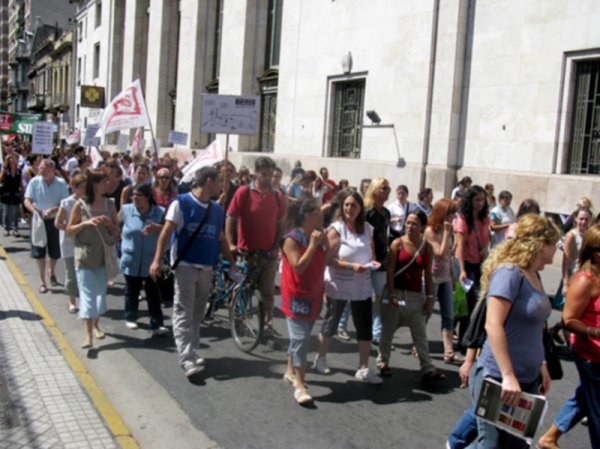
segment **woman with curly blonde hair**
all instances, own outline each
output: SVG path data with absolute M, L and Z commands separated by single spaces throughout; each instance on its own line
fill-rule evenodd
M 510 406 L 518 406 L 521 391 L 532 393 L 547 393 L 552 383 L 545 363 L 542 334 L 545 322 L 551 311 L 551 306 L 542 286 L 538 272 L 552 262 L 560 232 L 551 221 L 541 216 L 529 214 L 519 220 L 514 239 L 500 243 L 484 263 L 481 281 L 481 301 L 485 297 L 487 301 L 486 328 L 487 336 L 472 379 L 472 396 L 475 403 L 485 378 L 490 378 L 502 383 L 501 400 Z M 477 423 L 477 448 L 509 447 L 514 448 L 528 447 L 526 442 L 478 418 Z

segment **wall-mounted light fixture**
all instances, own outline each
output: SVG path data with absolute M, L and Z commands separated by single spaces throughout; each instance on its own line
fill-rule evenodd
M 342 69 L 344 74 L 348 74 L 351 73 L 352 69 L 353 61 L 351 52 L 348 52 L 347 54 L 343 56 L 341 63 L 342 65 Z
M 395 129 L 395 125 L 393 123 L 389 124 L 381 124 L 381 118 L 375 110 L 368 110 L 366 113 L 367 117 L 371 120 L 371 124 L 363 125 L 362 124 L 362 128 L 392 128 L 398 159 L 397 163 L 397 167 L 402 168 L 406 166 L 406 162 L 404 158 L 401 157 L 400 152 L 397 136 Z

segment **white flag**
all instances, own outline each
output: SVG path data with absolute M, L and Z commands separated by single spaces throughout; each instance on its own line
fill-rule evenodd
M 115 97 L 105 109 L 100 121 L 100 128 L 95 137 L 100 137 L 118 130 L 150 126 L 149 116 L 147 112 L 140 82 L 136 80 Z
M 223 159 L 222 153 L 219 142 L 215 140 L 203 150 L 202 149 L 193 161 L 192 161 L 182 169 L 183 176 L 180 182 L 191 182 L 197 170 L 205 166 L 211 165 Z
M 93 146 L 89 147 L 88 154 L 91 160 L 91 167 L 92 169 L 96 169 L 101 161 L 103 161 L 103 158 L 100 153 L 97 147 Z
M 142 127 L 139 127 L 136 132 L 133 141 L 131 148 L 131 154 L 134 155 L 141 152 L 142 150 L 141 145 L 143 129 Z

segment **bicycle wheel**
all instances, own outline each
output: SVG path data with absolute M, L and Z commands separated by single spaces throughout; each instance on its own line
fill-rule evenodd
M 264 312 L 263 303 L 259 301 L 252 288 L 247 285 L 236 286 L 232 294 L 233 296 L 229 310 L 229 315 L 231 334 L 235 344 L 242 352 L 251 352 L 259 343 L 262 335 L 264 319 Z

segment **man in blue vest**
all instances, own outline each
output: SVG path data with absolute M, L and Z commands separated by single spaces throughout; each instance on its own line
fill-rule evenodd
M 161 257 L 171 241 L 172 235 L 176 231 L 176 238 L 171 248 L 171 266 L 175 265 L 175 294 L 172 321 L 175 340 L 179 356 L 179 363 L 188 378 L 200 372 L 205 361 L 196 354 L 199 344 L 200 323 L 205 313 L 207 301 L 212 285 L 212 270 L 219 260 L 219 251 L 235 268 L 235 262 L 224 234 L 224 212 L 220 205 L 209 199 L 219 194 L 222 183 L 221 174 L 214 167 L 203 167 L 196 172 L 192 185 L 192 191 L 178 196 L 170 205 L 165 218 L 165 224 L 158 240 L 156 252 L 150 270 L 150 274 L 154 280 L 159 276 L 161 269 Z M 200 227 L 199 233 L 194 232 Z

